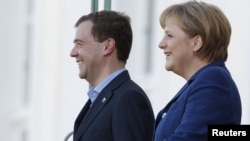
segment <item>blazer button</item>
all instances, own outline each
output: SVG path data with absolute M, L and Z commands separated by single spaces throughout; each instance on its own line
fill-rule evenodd
M 165 113 L 167 112 L 163 113 L 162 118 L 164 118 L 165 117 L 167 113 Z

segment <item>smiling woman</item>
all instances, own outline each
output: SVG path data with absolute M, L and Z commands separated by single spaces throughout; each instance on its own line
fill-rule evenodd
M 225 65 L 228 55 L 228 47 L 231 35 L 231 26 L 227 18 L 221 10 L 215 5 L 203 2 L 191 1 L 185 2 L 171 5 L 164 10 L 160 16 L 160 24 L 164 31 L 164 35 L 159 45 L 159 46 L 167 56 L 167 61 L 165 66 L 166 70 L 171 71 L 185 79 L 186 83 L 157 115 L 154 136 L 154 141 L 171 140 L 171 141 L 184 140 L 190 140 L 194 141 L 207 140 L 208 134 L 208 125 L 215 124 L 241 125 L 242 110 L 240 94 L 237 86 L 229 71 Z
M 166 20 L 165 24 L 164 29 L 163 29 L 165 33 L 163 38 L 159 44 L 159 47 L 164 50 L 164 54 L 166 55 L 166 64 L 165 66 L 166 70 L 171 71 L 185 78 L 185 79 L 189 79 L 193 74 L 191 73 L 193 73 L 191 69 L 193 69 L 190 65 L 195 64 L 196 66 L 194 67 L 201 67 L 207 64 L 208 63 L 204 63 L 203 65 L 199 62 L 192 63 L 193 59 L 194 59 L 193 52 L 195 52 L 200 49 L 202 45 L 202 41 L 200 36 L 197 36 L 191 37 L 184 32 L 178 25 L 180 21 L 178 20 L 180 19 L 172 17 L 167 20 Z M 198 66 L 199 63 L 202 66 Z

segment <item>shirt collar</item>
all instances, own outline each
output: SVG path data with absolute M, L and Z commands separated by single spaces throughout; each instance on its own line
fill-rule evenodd
M 88 93 L 88 95 L 92 103 L 93 103 L 99 94 L 111 81 L 121 73 L 127 69 L 123 68 L 121 69 L 120 69 L 116 71 L 111 74 L 106 78 L 99 84 L 95 87 L 90 87 Z

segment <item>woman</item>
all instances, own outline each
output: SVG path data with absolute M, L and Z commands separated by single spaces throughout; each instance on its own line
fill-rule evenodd
M 231 76 L 229 71 L 225 65 L 228 55 L 228 46 L 230 41 L 231 31 L 230 23 L 222 11 L 214 5 L 203 2 L 190 1 L 184 3 L 173 5 L 164 10 L 160 17 L 160 24 L 164 31 L 164 36 L 159 45 L 166 57 L 165 70 L 174 72 L 174 73 L 184 78 L 187 82 L 168 104 L 158 113 L 155 126 L 154 137 L 154 141 L 202 141 L 207 140 L 208 125 L 227 124 L 241 124 L 241 102 L 238 89 L 234 81 Z

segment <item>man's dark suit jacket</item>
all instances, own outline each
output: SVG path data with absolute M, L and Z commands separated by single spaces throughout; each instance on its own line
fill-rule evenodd
M 74 127 L 74 141 L 151 141 L 153 132 L 154 124 L 154 116 L 150 101 L 142 89 L 135 83 L 131 80 L 128 71 L 125 71 L 120 74 L 107 85 L 101 92 L 93 104 L 90 109 L 90 100 L 87 102 L 76 119 Z

